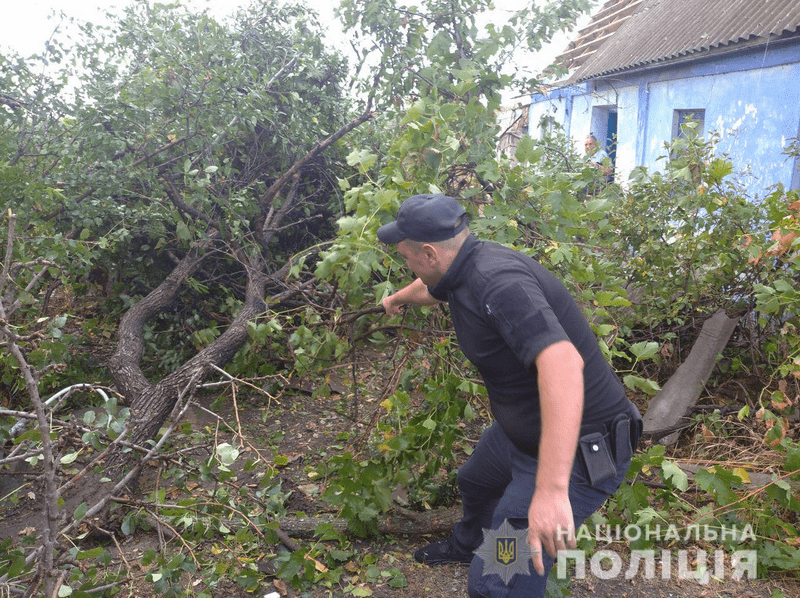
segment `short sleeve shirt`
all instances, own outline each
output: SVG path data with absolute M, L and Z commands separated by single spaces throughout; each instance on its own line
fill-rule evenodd
M 538 262 L 522 253 L 469 236 L 442 280 L 428 290 L 434 298 L 448 303 L 461 350 L 479 371 L 487 388 L 493 415 L 514 444 L 523 451 L 536 455 L 541 427 L 538 389 L 535 370 L 536 357 L 545 348 L 559 341 L 571 341 L 584 360 L 584 409 L 582 423 L 605 423 L 630 405 L 621 383 L 601 352 L 596 338 L 577 304 L 562 283 Z

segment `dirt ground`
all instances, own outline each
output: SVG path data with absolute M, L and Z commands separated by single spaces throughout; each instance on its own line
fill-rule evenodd
M 220 409 L 222 417 L 233 426 L 240 426 L 244 435 L 263 448 L 288 457 L 288 464 L 280 470 L 284 490 L 290 490 L 288 512 L 301 512 L 311 517 L 328 509 L 307 490 L 309 485 L 306 467 L 330 454 L 332 442 L 340 432 L 354 430 L 370 422 L 379 406 L 377 398 L 359 397 L 358 422 L 344 414 L 353 412 L 353 405 L 345 384 L 337 380 L 328 380 L 330 396 L 315 396 L 298 388 L 296 392 L 268 405 L 262 399 L 241 397 L 236 412 L 229 403 Z M 572 581 L 569 591 L 575 597 L 668 598 L 771 598 L 777 588 L 788 598 L 800 598 L 800 580 L 785 579 L 733 580 L 712 580 L 707 586 L 688 580 L 637 577 L 629 580 L 622 575 L 614 579 L 599 579 L 592 576 L 588 566 L 586 578 Z M 381 537 L 357 543 L 360 550 L 378 557 L 380 566 L 400 569 L 407 580 L 407 587 L 395 588 L 380 582 L 363 586 L 376 598 L 467 597 L 467 567 L 456 565 L 432 568 L 415 562 L 411 554 L 420 546 L 439 537 Z M 159 540 L 155 533 L 139 533 L 120 544 L 113 565 L 136 568 L 144 550 L 159 547 Z M 278 579 L 271 581 L 273 590 L 283 597 L 323 598 L 346 595 L 342 589 L 297 592 Z M 0 538 L 17 535 L 27 524 L 20 516 L 23 510 L 0 511 Z M 209 413 L 211 402 L 203 400 L 204 408 L 195 410 L 188 415 L 188 422 L 197 430 L 216 425 L 216 418 Z M 231 581 L 216 587 L 214 596 L 233 598 L 251 596 Z M 124 590 L 120 595 L 151 598 L 152 585 L 144 584 Z M 280 442 L 268 444 L 265 439 L 280 437 Z M 626 561 L 624 546 L 619 555 Z M 469 436 L 478 436 L 477 428 Z M 300 544 L 309 540 L 297 539 Z

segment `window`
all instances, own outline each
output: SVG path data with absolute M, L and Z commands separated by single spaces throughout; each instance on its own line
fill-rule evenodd
M 673 115 L 673 119 L 672 138 L 701 137 L 704 135 L 704 131 L 705 109 L 675 109 Z

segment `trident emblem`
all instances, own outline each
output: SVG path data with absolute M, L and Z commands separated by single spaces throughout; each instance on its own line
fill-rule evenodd
M 517 537 L 498 537 L 496 540 L 496 561 L 504 566 L 508 566 L 516 562 L 517 556 Z

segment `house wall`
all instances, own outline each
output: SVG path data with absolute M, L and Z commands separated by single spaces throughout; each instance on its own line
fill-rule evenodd
M 796 188 L 800 185 L 798 160 L 788 160 L 783 152 L 790 140 L 800 135 L 800 42 L 794 45 L 756 50 L 685 62 L 681 65 L 648 70 L 618 78 L 593 81 L 557 92 L 563 103 L 568 97 L 572 110 L 555 112 L 580 151 L 589 132 L 599 136 L 603 112 L 615 108 L 618 114 L 616 169 L 617 181 L 625 181 L 635 166 L 643 165 L 652 170 L 663 169 L 664 144 L 673 136 L 673 111 L 681 109 L 701 109 L 705 111 L 704 133 L 708 138 L 714 130 L 720 135 L 716 153 L 729 155 L 738 171 L 744 172 L 743 181 L 752 195 L 761 196 L 769 186 L 777 183 Z M 532 114 L 551 99 L 540 96 L 533 96 L 531 108 Z M 532 135 L 538 120 L 532 120 Z

